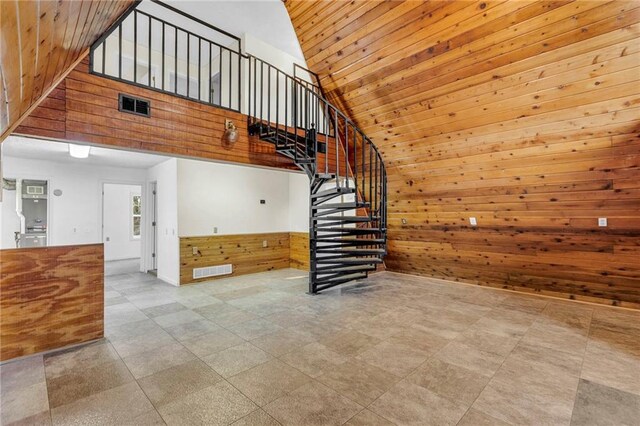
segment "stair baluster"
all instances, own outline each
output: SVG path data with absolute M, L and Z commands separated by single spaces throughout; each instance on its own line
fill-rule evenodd
M 309 293 L 314 294 L 337 285 L 366 277 L 381 264 L 386 253 L 386 173 L 383 160 L 374 144 L 345 114 L 325 99 L 321 88 L 298 77 L 293 77 L 254 56 L 247 55 L 250 88 L 249 111 L 249 133 L 275 145 L 277 152 L 292 159 L 298 167 L 306 172 L 310 180 L 310 218 L 309 222 L 310 254 Z M 275 99 L 275 121 L 271 120 L 271 106 Z M 262 115 L 266 97 L 267 116 Z

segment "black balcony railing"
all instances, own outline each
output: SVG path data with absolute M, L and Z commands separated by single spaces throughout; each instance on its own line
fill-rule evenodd
M 92 46 L 90 57 L 90 66 L 91 72 L 132 84 L 168 93 L 177 96 L 237 111 L 241 110 L 241 68 L 240 39 L 200 21 L 194 23 L 193 27 L 206 26 L 207 32 L 215 31 L 220 41 L 214 41 L 201 34 L 181 28 L 174 24 L 134 7 Z M 165 8 L 171 13 L 182 14 L 179 10 L 159 2 L 154 2 Z

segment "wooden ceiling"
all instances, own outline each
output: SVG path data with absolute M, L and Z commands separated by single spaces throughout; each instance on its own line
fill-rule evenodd
M 389 269 L 527 291 L 640 306 L 640 1 L 309 1 L 285 1 L 310 69 L 318 73 L 329 98 L 351 115 L 382 152 L 389 172 Z M 608 217 L 608 227 L 598 228 L 598 217 Z M 477 217 L 478 227 L 469 226 L 469 217 Z
M 19 123 L 61 80 L 84 56 L 91 44 L 109 28 L 111 24 L 135 2 L 131 1 L 93 1 L 83 0 L 33 1 L 1 0 L 0 5 L 0 91 L 0 143 Z

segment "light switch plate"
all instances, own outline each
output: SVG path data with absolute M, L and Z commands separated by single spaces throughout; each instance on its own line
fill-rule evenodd
M 475 226 L 477 225 L 477 221 L 475 217 L 470 217 L 469 220 L 470 225 Z
M 607 218 L 598 218 L 598 226 L 601 227 L 607 227 L 608 225 L 608 223 Z
M 192 253 L 193 255 L 197 255 L 198 253 L 198 247 L 192 247 Z
M 268 242 L 267 240 L 263 240 L 263 248 L 267 248 L 268 246 Z

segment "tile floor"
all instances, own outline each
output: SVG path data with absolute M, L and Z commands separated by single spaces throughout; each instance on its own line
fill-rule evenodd
M 439 425 L 640 425 L 640 313 L 604 307 L 597 307 L 391 273 L 377 274 L 364 283 L 346 286 L 317 296 L 306 295 L 306 277 L 302 271 L 282 270 L 177 288 L 138 273 L 109 276 L 106 283 L 106 337 L 103 341 L 60 353 L 32 357 L 2 365 L 2 424 L 113 425 L 195 424 L 274 425 L 388 425 L 392 424 Z
M 111 261 L 105 262 L 105 276 L 111 276 L 124 274 L 131 273 L 137 273 L 140 269 L 141 258 L 133 258 L 131 259 L 127 259 Z

